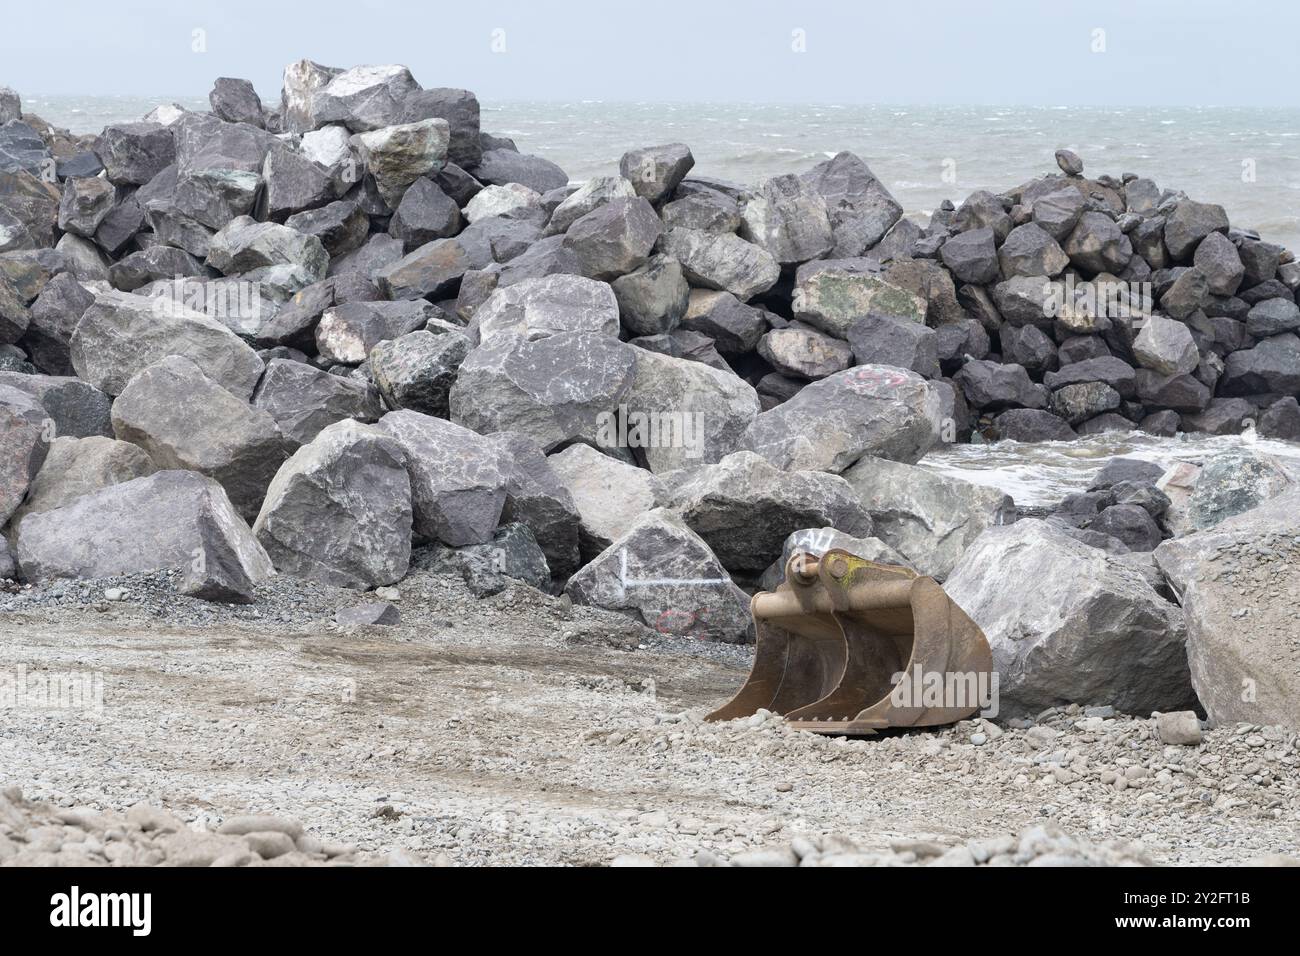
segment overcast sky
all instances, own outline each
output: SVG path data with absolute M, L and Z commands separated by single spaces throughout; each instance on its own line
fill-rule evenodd
M 682 0 L 425 0 L 196 0 L 61 0 L 53 5 L 27 0 L 5 0 L 0 38 L 0 84 L 36 94 L 204 95 L 217 75 L 248 77 L 267 101 L 277 98 L 283 64 L 304 57 L 333 66 L 395 62 L 408 65 L 421 85 L 466 87 L 488 101 L 535 99 L 925 103 L 959 104 L 1300 106 L 1300 4 L 1289 0 Z

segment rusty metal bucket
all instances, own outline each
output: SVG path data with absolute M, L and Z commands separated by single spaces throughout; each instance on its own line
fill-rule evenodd
M 820 558 L 796 552 L 787 563 L 785 580 L 775 591 L 756 594 L 750 604 L 757 632 L 755 660 L 749 678 L 730 702 L 707 716 L 707 720 L 727 720 L 748 716 L 763 708 L 782 715 L 799 729 L 831 734 L 866 735 L 887 727 L 926 727 L 952 723 L 977 713 L 996 690 L 990 647 L 981 629 L 949 598 L 937 582 L 907 569 L 875 563 L 838 548 Z

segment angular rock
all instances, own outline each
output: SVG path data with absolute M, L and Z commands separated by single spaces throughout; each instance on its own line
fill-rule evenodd
M 470 170 L 479 181 L 491 185 L 504 185 L 508 183 L 520 183 L 541 194 L 566 185 L 569 178 L 559 166 L 541 157 L 521 154 L 512 149 L 484 149 L 479 163 Z
M 469 338 L 461 333 L 449 331 L 441 334 L 417 330 L 391 340 L 381 342 L 371 350 L 368 361 L 369 370 L 388 407 L 392 409 L 406 408 L 431 416 L 446 418 L 449 414 L 449 394 L 460 366 L 472 348 Z
M 661 255 L 655 255 L 639 268 L 614 280 L 612 286 L 617 301 L 622 324 L 631 333 L 638 335 L 651 335 L 671 331 L 687 313 L 690 302 L 690 288 L 676 259 Z
M 210 378 L 246 402 L 265 368 L 255 351 L 233 334 L 228 328 L 200 313 L 181 307 L 165 305 L 165 300 L 114 292 L 98 295 L 77 325 L 70 340 L 70 358 L 78 376 L 110 395 L 118 395 L 133 375 L 170 354 L 190 358 Z
M 813 379 L 819 379 L 848 368 L 854 362 L 854 352 L 850 344 L 822 333 L 799 322 L 788 327 L 767 332 L 759 342 L 758 352 L 777 372 L 791 376 Z
M 1037 223 L 1032 222 L 1013 227 L 997 253 L 1002 279 L 1015 276 L 1044 276 L 1054 277 L 1060 274 L 1069 263 L 1069 259 L 1058 244 L 1055 238 Z
M 411 484 L 414 529 L 417 534 L 454 546 L 481 544 L 490 540 L 506 500 L 507 473 L 500 451 L 486 438 L 450 422 L 403 409 L 390 412 L 381 419 L 377 428 L 393 436 L 405 453 Z
M 506 474 L 506 500 L 502 513 L 502 524 L 517 523 L 528 528 L 543 554 L 550 574 L 565 579 L 581 566 L 579 547 L 581 520 L 575 500 L 538 443 L 521 433 L 503 432 L 488 437 L 492 444 L 501 451 Z M 590 448 L 579 444 L 573 448 Z
M 219 481 L 238 512 L 250 521 L 256 515 L 268 484 L 286 458 L 285 442 L 273 418 L 263 410 L 251 407 L 204 374 L 190 359 L 172 354 L 134 375 L 112 405 L 112 423 L 116 438 L 140 445 L 161 468 L 185 469 L 198 472 Z
M 380 196 L 390 208 L 397 208 L 407 188 L 419 178 L 440 170 L 446 162 L 450 134 L 446 120 L 434 118 L 412 123 L 384 126 L 357 135 L 353 140 L 359 155 L 373 177 Z
M 514 335 L 499 335 L 472 350 L 463 363 L 449 399 L 452 420 L 482 434 L 510 430 L 524 432 L 539 442 L 547 451 L 572 440 L 596 442 L 603 414 L 613 411 L 625 397 L 633 379 L 638 350 L 605 334 L 582 332 L 559 332 L 534 340 Z
M 1300 728 L 1300 672 L 1296 666 L 1294 612 L 1300 597 L 1299 548 L 1295 542 L 1300 536 L 1300 494 L 1293 490 L 1253 509 L 1227 519 L 1213 528 L 1164 542 L 1155 552 L 1155 560 L 1180 597 L 1187 622 L 1187 647 L 1192 683 L 1209 719 L 1223 726 L 1242 723 Z
M 814 167 L 801 177 L 823 197 L 830 219 L 835 242 L 831 254 L 835 258 L 859 256 L 876 245 L 902 215 L 902 208 L 862 159 L 846 150 Z
M 407 93 L 403 102 L 403 112 L 399 122 L 407 123 L 438 117 L 448 122 L 450 137 L 447 159 L 460 168 L 471 168 L 478 164 L 482 155 L 480 136 L 480 105 L 474 93 L 467 90 L 451 88 L 430 88 Z
M 323 371 L 303 362 L 280 358 L 267 362 L 266 370 L 252 398 L 252 405 L 270 415 L 289 444 L 298 445 L 308 444 L 327 426 L 344 419 L 351 419 L 371 423 L 377 421 L 384 411 L 375 388 L 365 383 Z
M 363 301 L 351 302 L 326 309 L 316 328 L 315 338 L 318 352 L 327 361 L 343 364 L 357 364 L 366 361 L 372 349 L 381 342 L 397 338 L 423 327 L 436 313 L 430 304 L 421 300 L 400 300 L 396 301 Z
M 1226 519 L 1258 507 L 1264 502 L 1289 490 L 1295 482 L 1274 457 L 1246 449 L 1240 449 L 1221 453 L 1208 460 L 1202 468 L 1187 506 L 1187 516 L 1190 527 L 1195 530 L 1203 530 L 1217 525 Z
M 1230 296 L 1235 294 L 1241 284 L 1246 271 L 1236 246 L 1223 233 L 1213 232 L 1197 245 L 1193 258 L 1193 265 L 1207 277 L 1210 292 L 1216 295 Z
M 1120 407 L 1121 401 L 1119 393 L 1109 385 L 1102 382 L 1088 382 L 1067 385 L 1052 392 L 1051 410 L 1072 425 L 1077 426 L 1091 419 Z
M 319 239 L 298 232 L 286 226 L 270 222 L 259 222 L 246 215 L 232 220 L 212 237 L 207 263 L 225 275 L 234 275 L 279 265 L 298 267 L 309 277 L 307 284 L 325 279 L 330 257 Z
M 985 360 L 977 360 L 966 363 L 953 379 L 972 406 L 980 408 L 1005 408 L 1012 407 L 1043 408 L 1048 404 L 1043 389 L 1032 382 L 1024 368 L 1018 365 L 1003 365 Z
M 795 552 L 802 552 L 819 558 L 831 549 L 841 549 L 873 562 L 908 568 L 912 567 L 904 557 L 877 537 L 855 537 L 831 527 L 801 529 L 791 533 L 784 542 L 780 556 L 769 566 L 759 581 L 759 586 L 764 590 L 775 590 L 785 579 L 786 565 Z
M 1196 343 L 1186 324 L 1157 315 L 1148 318 L 1133 345 L 1134 354 L 1140 364 L 1161 375 L 1172 376 L 1186 374 L 1194 370 L 1199 363 L 1200 358 Z
M 594 279 L 611 280 L 631 272 L 645 264 L 660 235 L 662 225 L 649 202 L 641 197 L 633 200 L 615 200 L 598 207 L 575 222 L 565 234 L 564 244 L 576 257 L 583 275 Z
M 1225 359 L 1225 371 L 1218 383 L 1218 394 L 1226 396 L 1245 396 L 1259 394 L 1300 394 L 1300 337 L 1293 333 L 1283 333 L 1263 340 L 1252 348 L 1233 352 Z
M 214 113 L 227 122 L 236 123 L 245 123 L 259 127 L 264 126 L 262 103 L 250 81 L 236 78 L 220 77 L 214 82 L 214 87 L 209 94 L 209 101 Z
M 688 280 L 697 286 L 730 292 L 743 302 L 773 287 L 780 276 L 780 267 L 774 258 L 765 250 L 732 234 L 714 234 L 691 229 L 675 228 L 663 234 L 660 243 L 661 251 L 679 261 Z
M 1300 329 L 1300 307 L 1289 298 L 1271 298 L 1260 302 L 1252 307 L 1247 317 L 1247 331 L 1253 337 L 1262 338 L 1287 332 L 1294 332 Z
M 0 385 L 0 526 L 4 525 L 18 508 L 46 458 L 55 435 L 51 432 L 48 413 L 30 394 L 6 385 Z
M 1105 703 L 1122 712 L 1136 714 L 1185 709 L 1196 704 L 1187 667 L 1186 634 L 1182 612 L 1157 594 L 1139 571 L 1100 550 L 1077 540 L 1056 524 L 1036 519 L 1023 519 L 1008 527 L 990 528 L 971 545 L 945 584 L 946 593 L 983 629 L 993 650 L 994 665 L 999 674 L 1002 714 L 1034 714 L 1049 706 Z M 1033 586 L 1008 586 L 1009 582 L 1033 582 Z
M 555 275 L 541 278 L 525 279 L 506 288 L 499 288 L 475 311 L 474 320 L 480 342 L 487 343 L 498 335 L 509 334 L 537 338 L 559 332 L 588 332 L 618 337 L 620 309 L 615 294 L 609 284 L 578 276 Z
M 416 299 L 428 296 L 437 298 L 454 292 L 463 276 L 471 270 L 485 268 L 493 261 L 491 249 L 488 243 L 469 241 L 463 235 L 458 237 L 435 240 L 417 248 L 405 256 L 372 270 L 379 288 L 389 299 Z
M 758 574 L 776 559 L 787 536 L 801 527 L 827 525 L 858 537 L 872 534 L 872 520 L 843 478 L 817 471 L 780 471 L 752 452 L 738 452 L 692 474 L 675 490 L 673 509 L 708 544 L 725 568 L 736 573 Z
M 599 421 L 595 442 L 602 448 L 627 448 L 656 473 L 716 462 L 740 447 L 751 424 L 761 409 L 754 388 L 735 375 L 697 362 L 637 349 L 634 374 L 623 402 Z
M 785 403 L 760 414 L 749 428 L 743 448 L 757 452 L 774 465 L 785 470 L 819 470 L 840 473 L 867 454 L 913 464 L 938 442 L 941 427 L 939 394 L 916 374 L 888 366 L 860 365 L 810 384 Z
M 1227 216 L 1222 206 L 1202 203 L 1184 199 L 1176 204 L 1173 210 L 1167 215 L 1164 227 L 1164 243 L 1174 261 L 1190 261 L 1196 246 L 1212 232 L 1226 232 L 1229 225 Z
M 579 537 L 582 556 L 589 561 L 627 532 L 641 515 L 667 503 L 667 491 L 661 480 L 652 473 L 602 453 L 588 445 L 576 443 L 548 457 L 547 461 L 559 485 L 568 493 L 579 518 Z
M 1076 267 L 1090 273 L 1110 272 L 1117 273 L 1123 270 L 1132 256 L 1132 244 L 1110 217 L 1101 212 L 1085 212 L 1080 217 L 1078 223 L 1063 243 L 1063 250 Z
M 958 233 L 945 241 L 939 252 L 943 262 L 959 281 L 984 285 L 1000 278 L 999 254 L 995 244 L 994 231 L 990 228 L 980 228 Z
M 1021 442 L 1070 441 L 1077 438 L 1077 434 L 1064 419 L 1045 410 L 1035 409 L 1012 408 L 1000 413 L 994 421 L 994 430 L 1000 439 Z
M 372 131 L 398 124 L 402 117 L 407 97 L 419 91 L 419 86 L 407 68 L 399 65 L 360 66 L 337 73 L 311 92 L 309 102 L 311 124 L 313 128 L 329 123 L 343 123 L 354 132 Z
M 874 535 L 899 552 L 917 572 L 943 582 L 966 550 L 986 528 L 1013 523 L 1017 517 L 1014 500 L 997 489 L 942 475 L 922 467 L 866 456 L 842 474 L 873 520 Z
M 733 583 L 707 545 L 671 513 L 657 509 L 639 517 L 628 530 L 569 580 L 566 590 L 575 603 L 622 611 L 664 635 L 742 643 L 752 630 L 747 596 Z
M 14 372 L 0 372 L 0 385 L 10 387 L 29 394 L 45 411 L 49 420 L 47 427 L 48 437 L 62 436 L 79 438 L 98 435 L 111 436 L 112 432 L 109 416 L 111 401 L 108 396 L 88 383 L 71 376 L 52 376 Z
M 741 237 L 767 251 L 780 265 L 795 264 L 822 257 L 833 250 L 835 242 L 825 200 L 816 187 L 793 174 L 771 178 L 763 184 L 758 195 L 748 201 L 742 208 Z
M 100 436 L 86 438 L 58 437 L 49 443 L 48 453 L 35 477 L 31 480 L 24 503 L 13 514 L 10 526 L 15 532 L 27 516 L 60 508 L 80 497 L 110 485 L 153 474 L 158 469 L 146 452 L 136 445 Z
M 366 241 L 370 225 L 368 215 L 353 201 L 334 201 L 321 208 L 308 210 L 290 215 L 285 222 L 286 227 L 319 240 L 327 253 L 332 259 L 345 255 L 362 247 Z
M 58 224 L 60 229 L 84 237 L 93 237 L 105 218 L 114 206 L 116 199 L 116 189 L 108 180 L 98 177 L 88 178 L 70 178 L 65 181 L 59 211 Z
M 636 194 L 655 204 L 659 204 L 669 197 L 696 162 L 686 144 L 674 143 L 667 145 L 630 150 L 621 157 L 619 167 L 621 176 L 632 184 Z
M 336 586 L 362 589 L 394 584 L 406 575 L 409 564 L 412 527 L 412 495 L 404 451 L 397 441 L 378 427 L 344 419 L 327 426 L 288 459 L 274 477 L 252 529 L 278 571 Z
M 143 185 L 176 160 L 176 143 L 171 129 L 156 123 L 141 122 L 106 126 L 96 141 L 94 150 L 105 168 L 107 177 L 114 185 Z
M 62 507 L 27 516 L 18 532 L 17 551 L 24 578 L 35 583 L 54 578 L 99 578 L 171 568 L 182 568 L 206 559 L 206 554 L 234 554 L 246 578 L 257 584 L 274 574 L 270 561 L 217 482 L 190 471 L 166 470 L 111 485 L 78 497 Z

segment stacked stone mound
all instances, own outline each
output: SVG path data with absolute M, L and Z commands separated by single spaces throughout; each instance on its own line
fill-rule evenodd
M 413 565 L 458 569 L 483 594 L 510 578 L 566 591 L 577 601 L 619 610 L 666 633 L 736 641 L 750 632 L 746 587 L 775 584 L 790 552 L 846 545 L 943 580 L 961 571 L 964 552 L 1017 517 L 1010 498 L 915 466 L 939 442 L 985 437 L 1056 439 L 1113 428 L 1231 431 L 1256 418 L 1261 434 L 1300 434 L 1300 266 L 1289 252 L 1229 226 L 1223 211 L 1135 176 L 1084 178 L 1078 157 L 1061 152 L 1061 173 L 940 207 L 924 227 L 911 221 L 863 161 L 849 152 L 751 188 L 691 174 L 695 159 L 682 143 L 632 149 L 614 174 L 573 185 L 559 167 L 481 129 L 478 100 L 467 90 L 424 87 L 401 65 L 334 68 L 304 60 L 286 68 L 279 105 L 269 109 L 245 80 L 218 79 L 208 113 L 165 106 L 92 137 L 74 137 L 29 115 L 7 91 L 0 168 L 0 573 L 30 582 L 180 569 L 184 593 L 209 600 L 254 602 L 259 584 L 276 572 L 364 590 L 395 584 Z M 1071 542 L 1151 551 L 1165 535 L 1160 497 L 1129 488 L 1104 499 Z M 1132 693 L 1132 707 L 1185 705 L 1189 686 L 1174 660 L 1182 623 L 1152 612 L 1168 631 L 1142 665 L 1174 682 L 1161 694 Z M 1100 602 L 1162 600 L 1138 570 L 1100 576 Z

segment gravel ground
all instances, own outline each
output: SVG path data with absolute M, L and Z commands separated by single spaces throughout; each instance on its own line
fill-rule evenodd
M 623 618 L 520 587 L 478 600 L 456 579 L 417 571 L 401 583 L 397 626 L 340 629 L 335 611 L 376 597 L 278 578 L 248 607 L 217 606 L 175 595 L 167 573 L 0 592 L 0 676 L 99 675 L 103 707 L 14 707 L 0 726 L 2 781 L 59 812 L 122 813 L 139 803 L 173 815 L 194 831 L 210 831 L 248 812 L 300 822 L 313 841 L 352 848 L 339 862 L 383 860 L 486 864 L 898 864 L 1206 863 L 1281 862 L 1300 843 L 1300 744 L 1295 733 L 1244 725 L 1210 728 L 1197 746 L 1165 746 L 1153 721 L 1112 715 L 1106 707 L 1049 711 L 1033 722 L 968 721 L 949 728 L 848 741 L 792 731 L 770 714 L 725 724 L 704 724 L 701 716 L 733 693 L 748 670 L 750 648 L 667 639 Z M 282 863 L 332 861 L 312 842 Z

